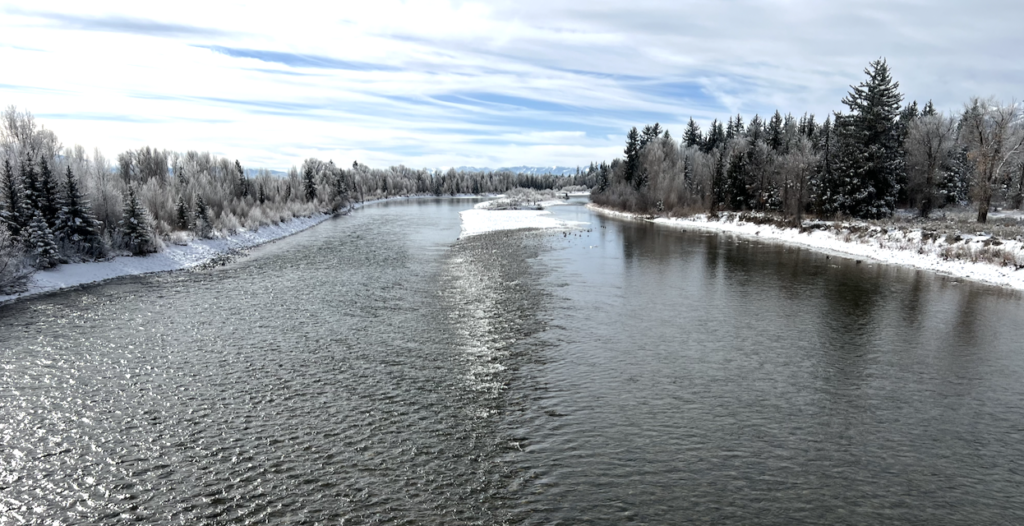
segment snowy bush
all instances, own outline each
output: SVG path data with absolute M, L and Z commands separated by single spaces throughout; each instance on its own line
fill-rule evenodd
M 21 245 L 9 232 L 5 224 L 0 223 L 0 294 L 10 294 L 24 290 L 28 275 L 33 271 L 32 267 Z

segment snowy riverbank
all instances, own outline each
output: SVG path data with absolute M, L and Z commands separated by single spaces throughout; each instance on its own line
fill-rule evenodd
M 495 231 L 533 228 L 538 229 L 561 229 L 565 230 L 582 227 L 585 223 L 560 220 L 552 216 L 550 212 L 543 209 L 548 207 L 567 204 L 562 200 L 549 200 L 537 202 L 535 206 L 539 209 L 517 210 L 501 209 L 504 198 L 500 196 L 496 199 L 476 204 L 473 209 L 460 212 L 463 237 Z
M 702 214 L 684 218 L 646 218 L 638 215 L 609 210 L 590 203 L 591 210 L 610 216 L 650 221 L 674 228 L 720 232 L 791 244 L 842 256 L 916 268 L 1020 290 L 1024 290 L 1024 245 L 1019 239 L 998 239 L 987 233 L 938 234 L 932 231 L 902 227 L 889 228 L 860 222 L 805 221 L 803 228 L 781 227 L 758 216 L 739 214 L 724 214 L 715 219 Z
M 296 218 L 274 225 L 264 226 L 254 231 L 242 231 L 228 237 L 217 239 L 194 239 L 183 245 L 169 244 L 160 252 L 144 256 L 123 256 L 104 261 L 64 264 L 51 269 L 36 272 L 29 278 L 28 289 L 24 292 L 12 295 L 0 295 L 0 303 L 24 297 L 85 284 L 98 282 L 117 277 L 183 269 L 200 265 L 235 250 L 250 248 L 294 234 L 321 223 L 333 216 L 329 214 L 319 214 L 309 217 Z

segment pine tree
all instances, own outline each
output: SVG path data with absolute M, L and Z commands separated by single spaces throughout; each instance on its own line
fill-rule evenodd
M 691 117 L 684 132 L 684 147 L 699 147 L 702 145 L 703 141 L 702 133 L 699 126 Z
M 89 205 L 79 189 L 77 179 L 69 166 L 66 170 L 63 195 L 57 221 L 57 237 L 69 243 L 78 251 L 92 257 L 102 256 L 105 252 L 102 240 L 99 234 L 99 223 L 93 215 Z
M 50 269 L 60 263 L 59 251 L 52 231 L 47 224 L 41 213 L 38 209 L 33 211 L 33 218 L 26 228 L 23 237 L 25 241 L 26 248 L 36 261 L 36 269 Z
M 778 152 L 782 147 L 783 141 L 783 117 L 777 109 L 768 123 L 765 131 L 766 135 L 766 142 L 771 149 Z
M 26 156 L 20 160 L 19 166 L 19 170 L 21 182 L 21 223 L 26 226 L 34 219 L 35 211 L 39 209 L 38 194 L 36 190 L 38 186 L 36 173 L 33 165 Z
M 851 110 L 850 114 L 836 116 L 835 127 L 842 146 L 837 157 L 836 168 L 846 184 L 842 185 L 846 200 L 839 211 L 860 218 L 880 218 L 892 215 L 899 192 L 899 181 L 904 177 L 899 128 L 897 124 L 902 96 L 898 91 L 899 85 L 891 79 L 889 68 L 883 58 L 870 63 L 869 68 L 864 69 L 869 78 L 854 87 L 842 101 Z
M 235 163 L 235 169 L 237 174 L 238 180 L 239 195 L 242 197 L 246 197 L 250 195 L 249 185 L 249 181 L 245 174 L 245 173 L 241 166 L 239 161 L 236 158 Z
M 212 234 L 212 224 L 209 215 L 208 208 L 202 196 L 197 194 L 194 207 L 194 220 L 193 225 L 195 234 L 201 238 L 209 238 Z
M 258 190 L 257 197 L 258 200 L 261 205 L 265 203 L 266 200 L 266 196 L 264 186 L 261 182 L 258 186 Z
M 138 201 L 137 196 L 131 184 L 127 188 L 127 193 L 124 198 L 123 217 L 119 224 L 119 228 L 124 246 L 128 250 L 134 255 L 138 255 L 155 252 L 156 248 L 153 240 L 148 212 Z
M 726 174 L 727 181 L 725 183 L 726 190 L 728 195 L 726 200 L 734 210 L 744 210 L 749 202 L 749 195 L 747 183 L 746 156 L 742 149 L 737 149 L 730 155 L 729 164 Z
M 3 162 L 3 167 L 0 182 L 2 192 L 3 208 L 0 212 L 0 221 L 6 225 L 9 233 L 16 238 L 20 236 L 22 230 L 25 226 L 22 195 L 22 189 L 7 158 Z
M 57 230 L 58 218 L 59 212 L 63 205 L 63 200 L 60 194 L 56 180 L 50 168 L 49 163 L 45 160 L 40 160 L 38 170 L 38 176 L 36 180 L 36 192 L 38 208 L 52 230 Z
M 191 216 L 191 212 L 183 195 L 179 195 L 178 201 L 176 205 L 176 227 L 180 230 L 190 230 L 192 226 Z
M 306 200 L 311 202 L 315 200 L 317 196 L 317 191 L 316 187 L 315 174 L 311 163 L 306 163 L 304 171 L 304 188 Z
M 921 112 L 921 116 L 927 117 L 929 116 L 933 116 L 937 114 L 937 112 L 931 100 L 929 100 L 923 108 Z
M 640 144 L 640 134 L 635 126 L 630 129 L 627 135 L 626 147 L 624 148 L 625 160 L 624 181 L 630 185 L 635 185 L 639 178 L 641 145 Z

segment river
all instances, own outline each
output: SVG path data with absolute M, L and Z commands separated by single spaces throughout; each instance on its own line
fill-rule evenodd
M 923 272 L 834 257 L 782 245 L 601 217 L 576 203 L 551 209 L 559 218 L 590 223 L 574 231 L 507 231 L 460 239 L 459 215 L 473 200 L 415 199 L 375 204 L 212 268 L 120 279 L 0 305 L 0 525 L 28 523 L 291 524 L 660 524 L 683 523 L 836 524 L 1016 524 L 1024 519 L 1024 305 L 1020 293 Z

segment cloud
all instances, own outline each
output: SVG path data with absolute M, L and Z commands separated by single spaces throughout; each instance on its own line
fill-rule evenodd
M 326 56 L 309 54 L 302 54 L 262 50 L 244 49 L 221 46 L 197 46 L 228 56 L 238 58 L 250 58 L 264 62 L 281 64 L 296 68 L 312 68 L 363 71 L 398 71 L 399 68 L 384 65 L 342 60 Z
M 163 22 L 150 19 L 119 16 L 95 16 L 79 15 L 14 8 L 9 8 L 5 11 L 11 14 L 40 19 L 62 28 L 85 31 L 122 33 L 151 36 L 176 37 L 217 37 L 229 35 L 224 30 Z
M 240 158 L 246 165 L 285 169 L 309 156 L 375 165 L 444 166 L 583 165 L 620 156 L 628 127 L 659 122 L 678 138 L 690 116 L 703 125 L 741 112 L 747 122 L 755 114 L 815 112 L 821 121 L 831 111 L 844 109 L 840 101 L 871 59 L 885 56 L 908 101 L 933 99 L 938 108 L 957 111 L 971 95 L 1022 98 L 1024 63 L 1016 57 L 1024 42 L 1017 20 L 1024 19 L 1024 4 L 996 1 L 866 0 L 854 3 L 803 0 L 653 1 L 592 0 L 586 3 L 530 0 L 419 0 L 329 4 L 294 0 L 284 9 L 262 9 L 245 3 L 179 0 L 172 9 L 149 3 L 53 1 L 44 13 L 27 2 L 15 3 L 0 20 L 0 56 L 10 79 L 0 89 L 5 104 L 16 104 L 47 118 L 64 143 L 99 146 L 110 154 L 147 144 L 177 150 L 212 150 Z

